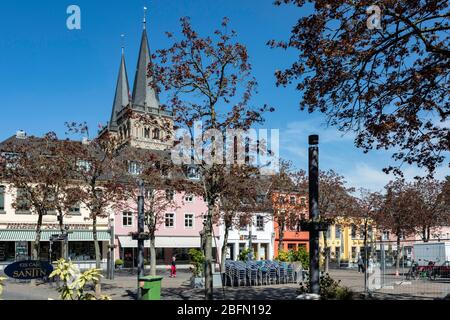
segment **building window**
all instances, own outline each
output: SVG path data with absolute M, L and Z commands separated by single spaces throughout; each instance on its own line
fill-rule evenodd
M 195 197 L 191 194 L 186 194 L 184 198 L 185 202 L 192 203 L 194 198 Z
M 194 215 L 192 214 L 185 214 L 185 228 L 193 228 L 194 220 Z
M 91 169 L 91 163 L 89 161 L 80 159 L 78 161 L 77 159 L 76 166 L 78 171 L 87 172 L 89 172 Z
M 256 218 L 256 225 L 257 231 L 264 231 L 264 217 L 260 215 L 259 214 Z
M 4 186 L 0 186 L 0 211 L 4 211 L 5 209 L 5 188 Z
M 338 261 L 340 259 L 340 255 L 341 255 L 340 251 L 340 247 L 335 247 L 335 257 Z
M 341 229 L 340 225 L 336 225 L 335 228 L 335 239 L 340 239 L 341 237 Z
M 390 234 L 390 232 L 388 231 L 383 231 L 382 238 L 382 240 L 389 240 Z
M 169 201 L 173 201 L 174 199 L 174 194 L 175 194 L 174 190 L 170 189 L 167 189 L 166 192 L 166 200 Z
M 153 139 L 160 139 L 160 130 L 157 128 L 156 127 L 153 131 Z
M 166 213 L 165 216 L 165 227 L 168 228 L 173 228 L 175 224 L 175 214 L 173 213 Z
M 134 161 L 129 161 L 128 166 L 128 171 L 130 174 L 137 175 L 141 173 L 141 168 L 140 164 Z
M 26 190 L 22 189 L 18 189 L 17 194 L 17 211 L 22 212 L 27 212 L 30 210 L 31 206 L 30 202 L 29 201 L 26 196 Z
M 302 197 L 300 200 L 300 204 L 303 206 L 307 205 L 306 204 L 306 198 Z
M 296 203 L 296 197 L 294 196 L 290 196 L 290 203 L 291 205 L 295 205 Z
M 351 249 L 351 255 L 352 259 L 356 259 L 356 247 L 353 246 Z
M 296 251 L 296 244 L 292 243 L 289 243 L 288 246 L 288 251 Z
M 356 239 L 356 227 L 357 226 L 353 225 L 351 227 L 351 235 L 352 239 Z
M 364 225 L 361 225 L 360 228 L 359 237 L 360 239 L 364 239 L 365 232 L 365 228 Z
M 80 214 L 80 203 L 76 203 L 76 204 L 72 206 L 69 210 L 69 213 L 73 215 L 77 215 Z
M 150 137 L 150 129 L 148 128 L 144 128 L 144 138 L 149 139 Z
M 261 204 L 265 202 L 265 197 L 266 199 L 265 195 L 259 194 L 258 194 L 256 198 L 256 202 L 259 204 Z
M 328 226 L 326 233 L 326 236 L 328 240 L 331 240 L 331 226 Z
M 131 212 L 123 212 L 122 217 L 122 225 L 125 227 L 131 227 L 133 224 L 133 213 Z

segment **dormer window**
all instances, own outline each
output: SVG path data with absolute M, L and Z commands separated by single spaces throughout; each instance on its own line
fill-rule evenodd
M 153 131 L 153 139 L 157 139 L 156 140 L 160 139 L 160 130 L 157 128 L 156 127 Z
M 296 203 L 296 197 L 294 196 L 290 196 L 290 204 L 295 205 Z
M 192 167 L 188 167 L 187 172 L 187 178 L 190 179 L 200 179 L 200 175 L 199 170 L 197 167 L 190 166 Z
M 80 159 L 76 161 L 77 170 L 86 172 L 90 171 L 91 167 L 91 165 L 89 161 Z
M 185 202 L 192 203 L 194 198 L 195 197 L 191 194 L 186 194 L 184 198 Z

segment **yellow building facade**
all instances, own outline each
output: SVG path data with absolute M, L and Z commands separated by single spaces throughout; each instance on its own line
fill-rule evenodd
M 364 225 L 360 225 L 351 221 L 342 220 L 328 227 L 328 231 L 324 232 L 320 235 L 320 240 L 319 242 L 321 251 L 322 253 L 325 247 L 324 243 L 326 238 L 327 247 L 330 248 L 330 262 L 346 261 L 352 264 L 356 263 L 359 255 L 364 256 Z M 375 239 L 375 229 L 370 224 L 368 227 L 368 236 L 367 243 L 369 252 L 371 252 Z

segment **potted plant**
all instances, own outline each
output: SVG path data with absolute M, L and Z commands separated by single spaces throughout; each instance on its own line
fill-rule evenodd
M 122 259 L 116 259 L 115 262 L 115 268 L 120 269 L 122 269 L 124 262 Z
M 188 253 L 190 259 L 190 263 L 194 266 L 191 269 L 192 273 L 191 280 L 191 286 L 194 288 L 200 288 L 204 287 L 203 271 L 203 267 L 205 262 L 205 257 L 203 253 L 200 249 L 190 249 Z

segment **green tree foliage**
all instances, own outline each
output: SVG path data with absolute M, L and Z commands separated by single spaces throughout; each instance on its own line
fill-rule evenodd
M 249 255 L 251 253 L 251 249 L 250 248 L 246 248 L 240 252 L 239 255 L 239 260 L 244 261 L 248 261 Z
M 340 285 L 341 280 L 335 281 L 327 272 L 321 276 L 319 281 L 320 289 L 319 294 L 322 300 L 336 299 L 339 300 L 351 300 L 354 294 L 349 288 Z M 309 274 L 301 284 L 300 282 L 300 288 L 299 293 L 302 294 L 311 292 L 310 287 Z
M 195 277 L 200 277 L 203 273 L 203 266 L 205 262 L 205 257 L 202 251 L 198 249 L 191 249 L 188 251 L 189 259 L 190 257 L 190 261 L 194 266 L 194 268 L 193 273 Z
M 301 262 L 303 269 L 307 269 L 309 265 L 309 254 L 305 248 L 301 247 L 296 251 L 292 250 L 286 251 L 280 251 L 278 255 L 275 260 L 277 260 L 283 262 L 297 262 L 297 261 Z

